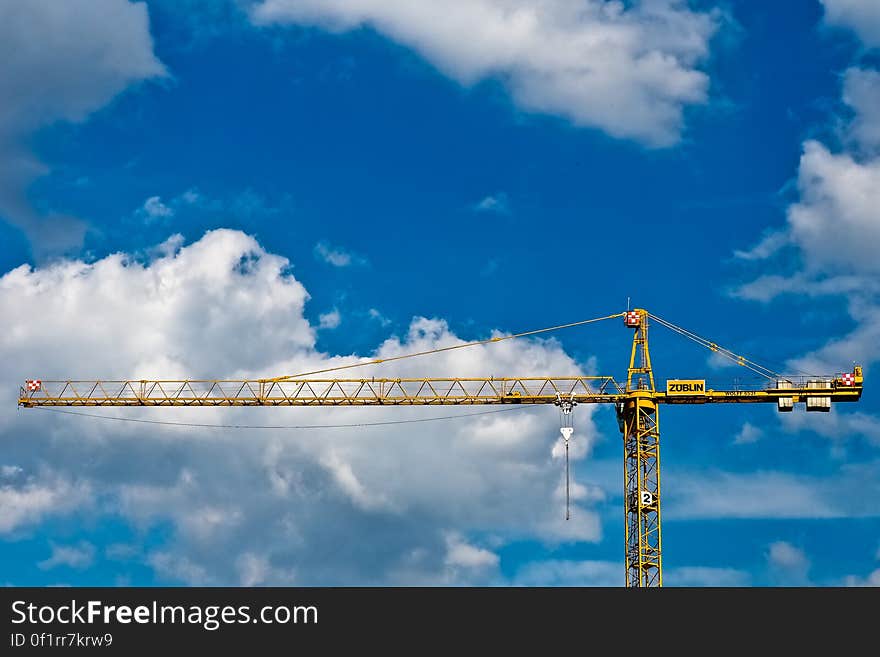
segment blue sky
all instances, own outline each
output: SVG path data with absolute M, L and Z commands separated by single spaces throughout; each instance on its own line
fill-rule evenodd
M 400 429 L 333 432 L 184 432 L 15 409 L 16 388 L 24 378 L 278 375 L 358 355 L 389 354 L 604 315 L 635 304 L 776 368 L 828 373 L 865 365 L 867 389 L 858 407 L 780 418 L 773 407 L 663 408 L 664 574 L 670 585 L 880 584 L 879 417 L 871 377 L 877 344 L 880 157 L 880 11 L 872 0 L 774 3 L 653 0 L 640 2 L 488 0 L 466 3 L 287 0 L 256 2 L 74 0 L 61 10 L 51 2 L 16 3 L 0 0 L 0 54 L 13 63 L 0 76 L 6 110 L 0 112 L 0 297 L 5 335 L 0 347 L 6 391 L 0 416 L 0 581 L 12 584 L 622 584 L 620 437 L 609 408 L 576 410 L 578 499 L 573 522 L 561 523 L 555 409 L 539 409 Z M 631 334 L 616 322 L 571 330 L 499 351 L 406 364 L 413 376 L 563 374 L 578 370 L 624 378 Z M 720 385 L 750 378 L 657 326 L 651 337 L 657 378 L 704 377 Z M 136 416 L 200 422 L 265 419 L 259 412 L 196 409 Z M 430 410 L 323 410 L 318 422 L 426 416 Z M 283 409 L 271 421 L 297 423 L 312 410 Z M 253 259 L 254 268 L 233 273 L 241 255 Z

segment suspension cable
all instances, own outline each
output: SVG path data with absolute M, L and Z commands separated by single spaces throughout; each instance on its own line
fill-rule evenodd
M 577 403 L 572 395 L 567 399 L 557 393 L 557 399 L 555 403 L 559 408 L 560 412 L 560 432 L 563 437 L 565 469 L 565 520 L 570 520 L 570 485 L 572 474 L 570 460 L 570 441 L 574 432 L 573 425 L 572 412 Z
M 588 324 L 610 319 L 623 317 L 623 312 L 611 315 L 550 327 L 518 333 L 506 336 L 501 336 L 428 350 L 380 359 L 371 360 L 306 372 L 298 374 L 260 380 L 261 382 L 270 383 L 285 381 L 313 375 L 390 362 L 475 346 L 495 343 L 499 342 Z
M 647 313 L 649 317 L 665 327 L 705 347 L 727 359 L 756 373 L 768 379 L 774 380 L 785 377 L 783 375 L 760 364 L 721 346 L 714 342 L 665 320 L 651 313 Z
M 397 420 L 351 423 L 310 425 L 252 425 L 214 424 L 183 422 L 153 420 L 138 418 L 131 418 L 62 410 L 57 408 L 37 406 L 33 408 L 45 411 L 88 418 L 146 424 L 193 428 L 249 429 L 288 430 L 305 430 L 370 427 L 454 420 L 458 419 L 514 411 L 530 407 L 518 405 L 513 407 L 461 414 Z

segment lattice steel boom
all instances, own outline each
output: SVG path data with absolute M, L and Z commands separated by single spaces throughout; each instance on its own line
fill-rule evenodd
M 609 376 L 481 378 L 355 378 L 351 379 L 296 377 L 244 380 L 27 380 L 20 390 L 18 402 L 21 407 L 172 406 L 368 406 L 554 404 L 615 403 L 624 449 L 625 561 L 627 587 L 662 586 L 662 571 L 659 404 L 776 403 L 780 412 L 791 411 L 796 403 L 804 403 L 808 411 L 829 411 L 832 403 L 859 401 L 863 385 L 862 369 L 820 377 L 785 377 L 651 314 L 640 308 L 608 317 L 435 350 L 440 351 L 503 340 L 620 316 L 634 332 L 627 380 L 622 384 Z M 665 390 L 656 390 L 648 343 L 649 318 L 766 377 L 770 383 L 759 389 L 716 390 L 707 388 L 705 380 L 667 380 Z M 378 363 L 374 361 L 339 367 L 332 370 Z

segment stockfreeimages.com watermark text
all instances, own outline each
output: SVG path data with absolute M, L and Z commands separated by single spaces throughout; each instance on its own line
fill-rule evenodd
M 153 601 L 149 604 L 133 605 L 111 605 L 98 600 L 90 600 L 82 602 L 72 599 L 69 603 L 36 605 L 23 600 L 14 601 L 11 606 L 13 625 L 25 624 L 36 625 L 45 624 L 80 625 L 103 624 L 185 624 L 198 625 L 209 631 L 215 631 L 224 625 L 253 623 L 272 624 L 318 624 L 318 611 L 315 605 L 269 605 L 254 609 L 249 605 L 168 605 Z

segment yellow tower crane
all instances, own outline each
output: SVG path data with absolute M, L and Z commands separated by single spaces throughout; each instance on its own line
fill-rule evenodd
M 523 404 L 555 404 L 561 408 L 564 420 L 561 430 L 566 446 L 572 434 L 570 418 L 574 405 L 586 403 L 614 403 L 624 446 L 625 570 L 627 587 L 662 587 L 661 497 L 658 405 L 663 404 L 749 403 L 776 403 L 780 412 L 792 411 L 796 403 L 804 403 L 807 411 L 829 411 L 833 402 L 858 402 L 864 383 L 860 365 L 852 371 L 825 376 L 792 377 L 780 374 L 640 308 L 600 318 L 383 359 L 364 361 L 292 376 L 249 380 L 193 380 L 59 381 L 27 380 L 20 390 L 18 404 L 24 407 L 171 406 L 381 406 Z M 482 378 L 313 378 L 316 375 L 537 334 L 620 317 L 634 332 L 626 382 L 622 385 L 609 376 Z M 705 379 L 667 380 L 665 390 L 656 389 L 648 342 L 649 319 L 768 379 L 768 383 L 760 389 L 715 390 L 707 388 Z

